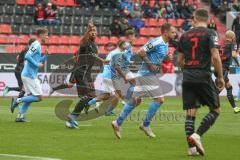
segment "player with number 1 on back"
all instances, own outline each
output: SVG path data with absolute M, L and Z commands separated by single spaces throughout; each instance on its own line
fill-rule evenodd
M 204 156 L 205 152 L 201 143 L 200 137 L 212 126 L 218 117 L 220 112 L 220 108 L 219 97 L 218 92 L 224 88 L 224 81 L 223 77 L 221 60 L 219 55 L 218 46 L 218 37 L 216 32 L 207 28 L 208 17 L 208 12 L 203 9 L 197 9 L 194 14 L 194 28 L 183 34 L 181 38 L 179 44 L 178 53 L 178 62 L 183 72 L 183 85 L 182 83 L 183 91 L 182 95 L 183 103 L 183 109 L 186 110 L 185 131 L 187 138 L 189 147 L 188 154 L 191 156 L 199 155 L 200 154 Z M 195 133 L 194 126 L 196 115 L 198 108 L 202 105 L 207 105 L 209 108 L 209 112 L 203 119 L 199 127 Z M 211 64 L 212 60 L 216 72 L 218 76 L 217 79 L 217 88 L 211 77 Z

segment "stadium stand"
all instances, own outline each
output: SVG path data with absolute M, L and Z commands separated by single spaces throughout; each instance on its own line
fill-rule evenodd
M 87 3 L 81 4 L 76 4 L 74 0 L 53 0 L 53 4 L 57 5 L 60 9 L 58 13 L 58 17 L 62 23 L 61 25 L 46 26 L 49 30 L 49 40 L 43 50 L 47 49 L 54 54 L 72 54 L 77 51 L 80 41 L 80 36 L 84 33 L 88 22 L 92 17 L 98 31 L 98 36 L 96 40 L 99 46 L 99 54 L 107 54 L 109 51 L 106 46 L 109 43 L 117 44 L 116 43 L 119 37 L 111 36 L 110 26 L 115 18 L 119 18 L 121 15 L 121 9 L 113 4 L 112 1 L 108 3 L 108 7 L 101 5 L 94 8 L 88 5 L 89 1 L 84 1 Z M 27 43 L 28 38 L 34 36 L 35 28 L 38 28 L 35 24 L 34 15 L 36 3 L 38 1 L 30 0 L 0 0 L 0 45 L 5 46 L 5 52 L 10 53 L 19 53 Z M 144 13 L 142 19 L 144 22 L 144 27 L 140 29 L 139 34 L 133 44 L 134 51 L 136 51 L 151 38 L 161 35 L 159 28 L 162 25 L 167 22 L 179 28 L 184 23 L 185 19 L 176 17 L 171 19 L 161 18 L 155 18 L 147 17 Z M 216 19 L 214 19 L 218 27 L 220 34 L 225 31 L 224 26 Z M 199 7 L 202 5 L 196 0 L 188 0 L 188 4 L 193 4 L 191 5 Z M 149 6 L 153 8 L 155 4 L 155 0 L 149 0 Z M 141 5 L 144 5 L 145 0 L 140 0 Z M 160 0 L 159 3 L 165 3 L 165 0 Z

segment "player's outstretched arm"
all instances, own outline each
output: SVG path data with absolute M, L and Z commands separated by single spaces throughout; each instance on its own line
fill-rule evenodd
M 215 70 L 216 71 L 218 76 L 217 78 L 218 84 L 217 84 L 220 91 L 224 89 L 225 85 L 225 83 L 223 77 L 222 65 L 221 60 L 218 49 L 216 48 L 212 48 L 211 51 L 212 59 Z

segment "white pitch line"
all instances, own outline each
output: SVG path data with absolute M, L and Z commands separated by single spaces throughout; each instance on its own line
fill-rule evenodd
M 32 156 L 22 155 L 8 154 L 0 154 L 0 157 L 6 157 L 21 158 L 35 160 L 62 160 L 57 158 L 42 157 L 36 157 Z

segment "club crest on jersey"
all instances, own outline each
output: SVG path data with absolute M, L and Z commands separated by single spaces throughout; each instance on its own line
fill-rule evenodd
M 33 52 L 37 51 L 36 50 L 36 48 L 32 47 L 30 50 Z
M 146 45 L 147 50 L 151 50 L 153 47 L 152 43 L 150 43 Z

